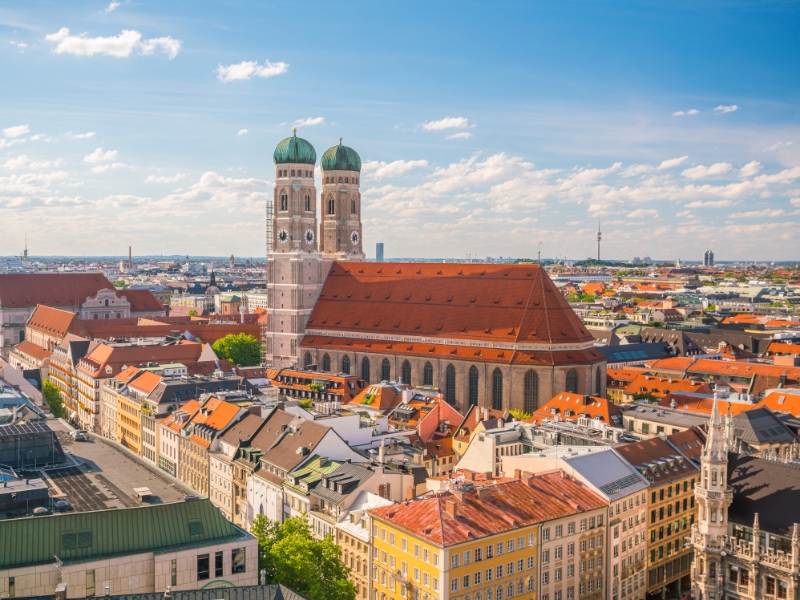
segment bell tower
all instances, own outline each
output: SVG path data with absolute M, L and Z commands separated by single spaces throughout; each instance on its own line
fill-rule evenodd
M 320 236 L 320 248 L 325 259 L 339 260 L 362 261 L 366 259 L 362 249 L 362 237 L 360 180 L 361 160 L 357 152 L 351 148 L 342 145 L 342 138 L 339 138 L 339 144 L 327 150 L 321 158 L 322 178 L 322 192 L 320 198 L 322 221 Z
M 281 141 L 276 148 L 273 157 L 275 165 L 275 186 L 271 214 L 267 214 L 267 219 L 272 219 L 271 238 L 267 259 L 267 322 L 265 334 L 265 361 L 267 365 L 286 367 L 298 367 L 299 345 L 305 331 L 306 324 L 321 290 L 330 263 L 325 263 L 318 249 L 317 231 L 316 194 L 314 175 L 316 152 L 309 142 L 297 137 L 294 129 L 293 136 Z

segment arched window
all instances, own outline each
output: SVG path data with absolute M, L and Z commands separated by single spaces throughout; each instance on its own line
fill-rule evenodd
M 430 362 L 426 362 L 424 366 L 423 375 L 423 385 L 428 386 L 433 386 L 433 368 Z
M 330 197 L 328 201 L 328 207 L 327 214 L 332 215 L 335 213 L 335 205 L 333 197 Z
M 452 405 L 456 405 L 456 374 L 454 365 L 450 364 L 446 367 L 445 388 L 445 399 L 448 404 Z
M 331 361 L 330 356 L 326 353 L 323 357 L 322 366 L 322 370 L 325 372 L 329 372 L 331 369 Z
M 566 391 L 572 393 L 578 393 L 578 377 L 577 373 L 574 369 L 570 369 L 566 376 Z
M 354 214 L 356 213 L 356 202 L 353 198 L 353 200 L 351 200 L 351 213 Z
M 294 177 L 295 175 L 295 170 L 293 170 L 295 169 L 291 170 L 291 176 Z
M 492 408 L 499 410 L 502 410 L 503 398 L 503 375 L 499 368 L 495 368 L 492 375 Z
M 532 370 L 528 370 L 525 375 L 524 382 L 524 404 L 523 411 L 532 415 L 538 408 L 538 376 L 536 372 Z
M 391 366 L 390 362 L 388 358 L 384 358 L 382 362 L 381 369 L 381 379 L 384 381 L 389 381 L 391 378 Z
M 345 374 L 350 374 L 350 361 L 349 356 L 345 356 L 342 358 L 341 365 L 341 372 Z
M 305 197 L 305 210 L 308 212 L 312 211 L 311 210 L 311 202 L 310 195 L 306 194 Z
M 109 306 L 109 300 L 107 299 L 105 299 L 105 305 L 106 307 Z
M 349 183 L 348 178 L 349 177 L 345 177 L 344 180 L 345 183 Z
M 401 375 L 402 383 L 410 385 L 412 384 L 411 366 L 408 360 L 405 360 L 402 365 Z
M 601 392 L 601 368 L 596 369 L 595 382 L 595 396 L 600 396 Z
M 342 183 L 342 177 L 339 177 L 339 183 Z
M 310 352 L 306 352 L 304 358 L 304 367 L 307 369 L 312 365 L 313 361 L 312 354 L 311 356 Z
M 370 362 L 368 358 L 364 357 L 361 363 L 361 377 L 366 383 L 370 384 Z
M 469 368 L 468 377 L 468 400 L 470 406 L 478 406 L 479 390 L 479 374 L 478 369 L 474 366 Z
M 285 192 L 281 194 L 280 199 L 280 211 L 284 211 L 288 210 L 288 198 Z

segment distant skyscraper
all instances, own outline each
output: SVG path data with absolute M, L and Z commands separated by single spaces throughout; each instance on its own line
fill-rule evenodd
M 714 254 L 712 250 L 707 250 L 704 254 L 704 258 L 703 265 L 705 267 L 714 267 Z
M 601 239 L 602 233 L 600 227 L 600 220 L 598 220 L 598 228 L 596 233 L 597 247 L 597 261 L 601 261 L 601 255 L 600 251 Z
M 384 260 L 384 243 L 376 243 L 376 262 L 383 262 Z

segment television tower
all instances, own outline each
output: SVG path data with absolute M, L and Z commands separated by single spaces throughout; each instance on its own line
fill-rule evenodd
M 596 233 L 597 247 L 597 261 L 601 261 L 601 255 L 600 251 L 601 239 L 602 233 L 600 227 L 600 221 L 598 218 L 598 228 Z

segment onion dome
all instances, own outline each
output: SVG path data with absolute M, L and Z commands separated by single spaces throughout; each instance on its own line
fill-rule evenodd
M 327 150 L 321 157 L 321 166 L 324 171 L 342 170 L 345 171 L 355 171 L 360 172 L 361 168 L 361 159 L 357 152 L 351 148 L 342 145 L 342 139 L 340 136 L 338 145 Z
M 293 129 L 294 135 L 281 141 L 277 146 L 273 155 L 274 164 L 280 164 L 295 163 L 313 165 L 316 163 L 316 153 L 314 147 L 307 141 L 296 136 L 296 129 Z

